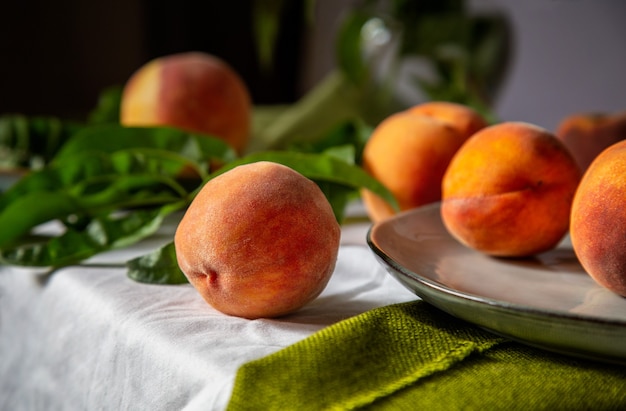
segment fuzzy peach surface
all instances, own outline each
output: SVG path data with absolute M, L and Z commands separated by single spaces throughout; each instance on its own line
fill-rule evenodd
M 452 156 L 464 141 L 464 137 L 448 124 L 430 117 L 413 114 L 409 112 L 401 112 L 387 118 L 375 129 L 364 149 L 363 156 L 363 168 L 393 193 L 399 204 L 400 210 L 405 210 L 425 204 L 437 201 L 441 198 L 441 179 Z M 368 191 L 362 191 L 362 197 L 372 221 L 378 221 L 396 214 L 391 206 L 381 198 Z
M 340 228 L 329 202 L 316 184 L 288 167 L 271 162 L 259 162 L 237 167 L 207 182 L 186 212 L 176 231 L 175 244 L 179 266 L 197 290 L 210 305 L 226 314 L 248 318 L 275 317 L 295 311 L 318 296 L 325 287 L 334 269 L 339 247 Z
M 568 148 L 584 172 L 598 154 L 610 146 L 622 140 L 626 139 L 626 111 L 617 113 L 583 113 L 573 114 L 566 117 L 560 122 L 557 128 L 556 135 Z
M 155 59 L 140 67 L 128 80 L 123 91 L 120 113 L 120 123 L 129 126 L 168 126 L 177 127 L 187 131 L 212 135 L 223 139 L 241 153 L 246 146 L 249 139 L 251 123 L 251 98 L 245 84 L 241 78 L 227 63 L 216 57 L 205 53 L 194 52 L 169 55 Z
M 621 141 L 604 150 L 591 164 L 583 176 L 572 205 L 570 234 L 574 250 L 582 266 L 596 282 L 618 294 L 626 297 L 626 141 Z
M 447 123 L 458 131 L 466 139 L 481 129 L 488 125 L 485 119 L 477 112 L 473 109 L 467 106 L 461 104 L 443 101 L 432 101 L 417 105 L 408 109 L 409 113 L 423 115 L 434 118 Z
M 564 146 L 551 134 L 542 128 L 523 122 L 507 122 L 488 127 L 473 135 L 459 150 L 451 162 L 443 179 L 442 219 L 449 232 L 461 242 L 470 247 L 485 253 L 498 256 L 526 256 L 546 251 L 556 245 L 568 231 L 570 206 L 580 177 L 578 166 Z

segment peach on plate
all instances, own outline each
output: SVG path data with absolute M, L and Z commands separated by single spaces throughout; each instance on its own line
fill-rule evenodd
M 605 149 L 619 141 L 626 139 L 626 111 L 617 113 L 583 113 L 573 114 L 566 117 L 559 123 L 556 133 L 556 135 L 568 148 L 580 166 L 582 171 L 586 170 L 595 157 Z
M 586 171 L 580 183 L 572 204 L 570 233 L 573 248 L 582 266 L 598 284 L 622 296 L 626 296 L 626 141 L 621 141 L 612 145 L 597 156 Z
M 441 180 L 451 158 L 470 135 L 487 125 L 485 120 L 471 108 L 454 103 L 442 102 L 428 102 L 389 116 L 376 127 L 364 148 L 362 165 L 365 170 L 391 191 L 399 203 L 400 211 L 406 210 L 441 200 Z M 362 198 L 370 219 L 375 222 L 391 217 L 396 213 L 389 203 L 368 190 L 362 190 Z
M 414 106 L 408 109 L 410 113 L 428 116 L 445 122 L 449 124 L 463 135 L 465 139 L 469 138 L 473 134 L 488 125 L 485 119 L 475 110 L 467 106 L 457 103 L 442 101 L 431 101 Z
M 441 213 L 444 224 L 452 236 L 467 246 L 490 255 L 512 257 L 527 256 L 549 250 L 557 245 L 568 231 L 571 203 L 580 178 L 580 171 L 570 153 L 556 137 L 543 128 L 525 122 L 503 122 L 483 129 L 470 137 L 453 158 L 443 178 Z

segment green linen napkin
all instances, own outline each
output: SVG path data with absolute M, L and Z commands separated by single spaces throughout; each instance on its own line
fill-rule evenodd
M 238 370 L 228 411 L 249 410 L 343 410 L 364 409 L 387 410 L 597 410 L 626 409 L 626 368 L 553 354 L 499 337 L 453 317 L 421 301 L 417 301 L 378 308 L 328 327 L 297 343 L 267 357 L 245 364 Z

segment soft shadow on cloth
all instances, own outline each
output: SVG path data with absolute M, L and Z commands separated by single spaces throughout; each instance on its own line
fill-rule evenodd
M 297 343 L 269 356 L 245 364 L 238 371 L 228 410 L 351 410 L 355 409 L 400 410 L 426 409 L 430 410 L 519 409 L 548 410 L 626 409 L 626 368 L 568 357 L 529 347 L 494 335 L 451 316 L 422 301 L 417 301 L 378 308 L 330 326 Z

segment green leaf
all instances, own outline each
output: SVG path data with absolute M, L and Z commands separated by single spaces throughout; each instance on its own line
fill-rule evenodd
M 131 148 L 109 154 L 101 152 L 78 152 L 74 156 L 56 161 L 51 165 L 41 170 L 32 172 L 22 178 L 0 196 L 0 213 L 11 203 L 33 193 L 59 191 L 62 196 L 71 191 L 77 195 L 86 190 L 79 187 L 96 187 L 100 190 L 105 190 L 104 183 L 109 182 L 113 184 L 123 184 L 130 174 L 140 175 L 142 179 L 165 185 L 182 196 L 186 194 L 183 189 L 173 178 L 186 168 L 195 169 L 200 176 L 205 174 L 195 163 L 186 158 L 175 153 L 164 150 Z
M 391 192 L 377 180 L 364 171 L 360 166 L 348 163 L 332 155 L 324 154 L 306 153 L 282 151 L 268 151 L 251 154 L 226 165 L 209 177 L 212 178 L 229 170 L 239 165 L 261 161 L 270 161 L 282 164 L 291 168 L 317 183 L 332 183 L 350 189 L 343 191 L 343 195 L 340 199 L 334 195 L 329 198 L 334 210 L 341 208 L 341 203 L 345 204 L 347 193 L 363 188 L 370 190 L 390 203 L 394 209 L 399 210 L 397 201 Z M 341 221 L 342 212 L 336 217 Z
M 127 273 L 128 277 L 138 282 L 153 284 L 171 284 L 169 285 L 189 283 L 186 277 L 180 269 L 177 262 L 175 247 L 173 242 L 172 242 L 146 255 L 127 261 L 128 272 Z
M 280 35 L 281 27 L 288 25 L 300 26 L 302 22 L 308 26 L 313 25 L 316 0 L 305 0 L 297 2 L 282 0 L 254 0 L 252 6 L 252 25 L 256 49 L 260 65 L 262 70 L 269 70 L 274 68 L 274 62 L 275 52 Z
M 339 223 L 343 222 L 345 218 L 345 210 L 355 191 L 354 188 L 339 184 L 325 181 L 315 181 L 328 200 L 336 219 Z
M 190 192 L 172 176 L 188 164 L 189 160 L 176 154 L 160 150 L 151 150 L 130 149 L 107 155 L 97 152 L 79 153 L 67 163 L 60 161 L 47 168 L 26 176 L 0 196 L 0 247 L 17 241 L 38 225 L 53 220 L 79 220 L 115 210 L 152 207 L 183 201 L 188 203 L 191 198 Z M 190 188 L 195 189 L 197 185 Z
M 98 179 L 91 180 L 84 184 L 78 184 L 69 191 L 82 210 L 98 210 L 99 208 L 120 209 L 165 203 L 185 199 L 187 194 L 182 187 L 171 178 L 150 174 L 136 174 L 138 175 L 108 176 Z
M 355 164 L 355 153 L 356 151 L 354 146 L 349 144 L 345 144 L 347 145 L 335 146 L 330 147 L 323 151 L 323 154 L 335 157 L 351 165 Z
M 199 176 L 204 176 L 207 167 L 204 167 L 196 161 L 189 160 L 189 158 L 172 151 L 162 149 L 144 148 L 132 148 L 115 152 L 110 155 L 110 160 L 116 172 L 127 174 L 138 172 L 165 176 L 176 177 L 186 169 L 191 167 Z
M 31 229 L 40 224 L 74 213 L 81 213 L 81 207 L 71 196 L 61 193 L 49 191 L 34 191 L 19 197 L 8 205 L 0 214 L 0 247 L 5 246 L 15 241 L 21 236 L 28 233 Z
M 191 192 L 197 188 L 201 180 L 186 188 L 176 179 L 184 170 L 193 169 L 199 177 L 207 176 L 208 161 L 215 159 L 217 164 L 234 158 L 234 151 L 222 141 L 214 138 L 192 135 L 175 129 L 163 128 L 125 128 L 118 125 L 102 125 L 83 129 L 66 144 L 48 167 L 25 176 L 0 196 L 0 247 L 5 247 L 5 260 L 17 264 L 20 257 L 25 263 L 50 264 L 63 264 L 118 245 L 123 238 L 133 241 L 142 237 L 142 226 L 136 226 L 136 237 L 129 231 L 120 231 L 116 226 L 126 221 L 125 227 L 132 227 L 129 222 L 135 213 L 148 212 L 170 204 L 188 204 L 192 197 Z M 67 231 L 61 236 L 42 243 L 11 249 L 6 248 L 18 243 L 37 226 L 57 219 L 66 225 Z M 118 221 L 105 217 L 117 212 L 130 213 L 129 217 Z M 100 241 L 95 232 L 108 233 L 105 241 Z M 76 250 L 73 254 L 64 249 L 75 245 Z
M 362 86 L 371 80 L 371 71 L 369 66 L 365 60 L 363 54 L 363 45 L 362 28 L 367 21 L 372 18 L 372 14 L 361 10 L 356 10 L 346 16 L 338 32 L 336 42 L 336 55 L 339 68 L 353 84 Z
M 4 246 L 16 240 L 36 226 L 45 222 L 57 219 L 63 220 L 72 215 L 78 216 L 95 215 L 110 210 L 139 207 L 154 206 L 183 200 L 188 201 L 188 191 L 166 172 L 178 171 L 189 162 L 185 159 L 170 153 L 151 150 L 141 151 L 131 149 L 106 156 L 101 153 L 79 153 L 68 164 L 56 163 L 50 167 L 25 176 L 0 197 L 0 246 Z
M 257 51 L 261 68 L 266 70 L 272 68 L 275 46 L 278 36 L 282 12 L 285 4 L 285 0 L 258 0 L 253 3 L 253 25 L 255 36 Z
M 0 249 L 0 261 L 6 264 L 57 268 L 77 263 L 101 252 L 130 245 L 155 233 L 167 215 L 184 207 L 186 202 L 168 204 L 156 209 L 128 211 L 122 215 L 110 214 L 91 219 L 83 230 L 69 229 L 59 237 L 54 237 L 43 243 L 37 243 L 8 248 Z
M 364 147 L 371 134 L 373 128 L 360 121 L 356 120 L 343 123 L 331 130 L 328 134 L 316 141 L 308 142 L 294 142 L 289 147 L 290 151 L 333 154 L 343 158 L 347 163 L 357 164 L 361 164 L 362 152 Z
M 68 218 L 73 215 L 77 217 L 93 216 L 105 212 L 139 207 L 154 206 L 176 202 L 189 202 L 185 192 L 180 194 L 177 184 L 174 180 L 153 175 L 129 175 L 125 176 L 112 176 L 98 181 L 97 189 L 93 187 L 95 182 L 89 179 L 86 185 L 82 183 L 63 191 L 34 191 L 17 198 L 4 208 L 0 214 L 0 243 L 1 247 L 16 241 L 38 225 L 57 219 L 62 220 Z
M 205 162 L 209 159 L 214 159 L 223 162 L 231 161 L 237 157 L 235 151 L 222 140 L 208 135 L 192 134 L 178 129 L 166 127 L 125 127 L 113 124 L 106 124 L 83 128 L 69 140 L 55 157 L 54 162 L 65 161 L 71 161 L 78 153 L 93 151 L 109 153 L 127 149 L 150 148 L 170 151 L 198 162 Z
M 266 151 L 251 154 L 230 163 L 224 166 L 210 176 L 212 178 L 229 170 L 240 165 L 250 163 L 261 161 L 271 161 L 285 165 L 297 171 L 307 177 L 314 180 L 320 180 L 338 183 L 355 188 L 366 188 L 376 192 L 387 199 L 389 193 L 380 183 L 368 174 L 360 167 L 339 159 L 337 157 L 324 154 L 292 152 L 286 151 Z M 395 202 L 392 198 L 388 198 L 391 202 Z
M 294 104 L 283 110 L 268 123 L 256 130 L 250 145 L 250 152 L 272 149 L 273 150 L 284 149 L 294 142 L 298 143 L 316 141 L 341 124 L 359 118 L 357 103 L 360 97 L 358 89 L 340 72 L 334 71 L 328 75 L 315 87 Z
M 92 125 L 98 124 L 115 123 L 119 123 L 119 116 L 122 97 L 123 87 L 121 86 L 112 86 L 101 91 L 98 99 L 97 106 L 88 114 L 88 123 Z
M 51 116 L 28 116 L 17 114 L 5 114 L 0 117 L 0 166 L 7 168 L 29 168 L 33 167 L 37 168 L 48 163 L 64 143 L 84 125 Z

